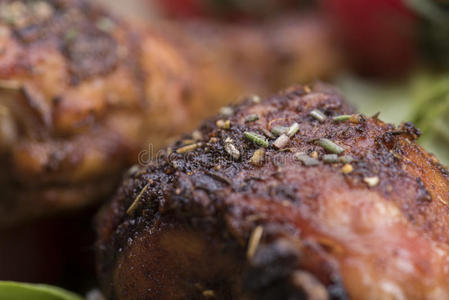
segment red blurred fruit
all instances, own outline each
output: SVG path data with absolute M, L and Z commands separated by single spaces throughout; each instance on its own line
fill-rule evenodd
M 405 74 L 415 62 L 417 54 L 418 19 L 401 0 L 323 0 L 323 5 L 331 21 L 334 25 L 338 36 L 348 51 L 348 59 L 364 74 L 392 77 Z
M 162 9 L 162 12 L 169 16 L 177 18 L 207 17 L 224 19 L 227 20 L 243 20 L 263 17 L 275 14 L 298 6 L 307 0 L 148 0 L 152 1 Z
M 160 6 L 164 12 L 173 17 L 179 18 L 183 18 L 198 17 L 205 15 L 204 2 L 206 0 L 158 0 L 157 3 Z

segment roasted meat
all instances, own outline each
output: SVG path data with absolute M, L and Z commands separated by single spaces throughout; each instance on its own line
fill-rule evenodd
M 159 155 L 158 159 L 145 166 L 132 169 L 114 198 L 97 217 L 98 242 L 97 246 L 98 272 L 103 290 L 109 299 L 414 299 L 449 299 L 449 172 L 432 156 L 415 143 L 420 133 L 411 123 L 396 126 L 382 122 L 377 115 L 370 117 L 355 113 L 338 92 L 323 84 L 312 88 L 297 86 L 266 100 L 250 99 L 203 124 L 192 136 L 185 136 Z
M 172 43 L 178 45 L 178 48 L 186 49 L 186 44 L 193 48 L 186 53 L 192 53 L 196 56 L 201 52 L 203 58 L 207 57 L 208 61 L 217 62 L 231 73 L 237 80 L 255 88 L 259 94 L 268 96 L 273 93 L 290 85 L 298 83 L 307 83 L 312 81 L 328 79 L 341 70 L 342 64 L 339 50 L 332 36 L 331 31 L 320 15 L 312 12 L 305 12 L 300 14 L 284 15 L 281 19 L 263 23 L 249 24 L 228 24 L 200 21 L 185 21 L 181 23 L 166 23 L 159 28 Z M 183 25 L 180 31 L 179 25 Z M 229 103 L 229 99 L 224 101 Z
M 120 177 L 123 170 L 137 160 L 137 152 L 148 148 L 149 142 L 155 150 L 165 143 L 169 137 L 192 128 L 201 118 L 211 114 L 227 101 L 269 85 L 265 80 L 280 79 L 280 73 L 272 69 L 274 77 L 253 80 L 254 76 L 232 71 L 232 65 L 244 70 L 245 58 L 238 60 L 239 55 L 247 57 L 249 48 L 239 45 L 229 55 L 217 49 L 224 43 L 212 43 L 212 39 L 204 35 L 190 33 L 179 28 L 162 29 L 155 25 L 149 27 L 139 24 L 130 24 L 83 0 L 48 0 L 24 1 L 0 0 L 0 160 L 2 167 L 0 171 L 0 227 L 9 225 L 38 216 L 85 207 L 110 193 Z M 275 44 L 264 45 L 257 30 L 247 30 L 247 39 L 255 35 L 263 56 L 268 55 L 270 59 L 282 56 L 277 48 L 267 51 Z M 295 47 L 289 53 L 293 66 L 298 58 L 294 54 L 301 39 L 289 31 L 289 45 Z M 306 76 L 311 77 L 329 73 L 320 67 Z M 301 52 L 301 61 L 312 51 Z M 313 32 L 326 31 L 313 25 Z M 318 41 L 328 41 L 324 33 Z M 282 74 L 287 74 L 288 69 L 282 69 Z M 299 24 L 300 28 L 310 28 L 305 25 Z M 323 44 L 312 42 L 313 47 Z M 269 74 L 266 69 L 260 73 Z M 278 65 L 270 64 L 267 68 Z

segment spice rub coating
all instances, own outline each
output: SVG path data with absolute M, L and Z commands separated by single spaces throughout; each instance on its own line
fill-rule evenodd
M 412 124 L 405 123 L 398 127 L 382 122 L 377 116 L 369 117 L 355 113 L 337 92 L 322 84 L 312 88 L 297 86 L 265 100 L 250 98 L 240 105 L 222 110 L 223 114 L 206 122 L 196 131 L 173 144 L 154 162 L 144 167 L 131 169 L 118 192 L 97 218 L 97 268 L 103 290 L 110 299 L 279 299 L 444 299 L 449 298 L 449 173 L 437 160 L 415 143 L 420 133 Z

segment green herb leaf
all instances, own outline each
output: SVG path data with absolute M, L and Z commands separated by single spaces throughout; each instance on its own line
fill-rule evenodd
M 311 157 L 304 153 L 295 153 L 294 156 L 295 159 L 302 162 L 305 166 L 315 166 L 319 164 L 319 161 L 316 159 Z
M 338 161 L 338 155 L 334 154 L 327 154 L 323 155 L 323 161 L 326 163 L 337 163 Z
M 245 119 L 245 123 L 252 122 L 259 120 L 259 116 L 256 114 L 250 114 L 252 115 L 248 115 Z
M 245 134 L 244 135 L 247 140 L 251 141 L 257 145 L 264 147 L 268 147 L 269 144 L 265 137 L 256 133 L 247 131 L 243 133 Z
M 289 129 L 289 127 L 282 126 L 276 125 L 278 126 L 274 126 L 271 128 L 271 132 L 276 136 L 281 136 L 283 134 L 287 133 L 287 132 Z
M 312 110 L 309 114 L 310 115 L 315 119 L 321 122 L 323 122 L 326 118 L 326 116 L 320 111 L 316 109 Z
M 340 146 L 336 144 L 328 139 L 324 138 L 317 140 L 316 143 L 323 147 L 323 148 L 329 152 L 336 154 L 340 154 L 344 152 L 346 150 Z
M 293 137 L 299 130 L 299 124 L 295 122 L 295 123 L 292 124 L 289 128 L 286 134 L 289 137 Z
M 83 298 L 74 293 L 65 290 L 61 288 L 48 285 L 40 284 L 34 284 L 17 282 L 7 281 L 0 281 L 0 300 L 25 300 L 23 299 L 31 300 L 83 300 Z

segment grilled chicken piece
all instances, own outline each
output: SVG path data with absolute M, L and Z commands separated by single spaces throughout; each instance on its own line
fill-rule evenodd
M 313 87 L 295 87 L 262 102 L 248 100 L 235 108 L 232 115 L 220 115 L 202 125 L 193 144 L 185 145 L 194 137 L 188 136 L 177 142 L 154 162 L 139 169 L 133 168 L 116 195 L 97 217 L 98 242 L 97 247 L 98 271 L 103 290 L 110 299 L 437 299 L 449 299 L 449 172 L 432 156 L 415 143 L 419 133 L 409 122 L 397 127 L 373 117 L 359 115 L 331 88 L 322 85 Z
M 148 148 L 149 142 L 156 151 L 169 137 L 192 128 L 198 120 L 212 113 L 228 100 L 267 84 L 264 79 L 256 83 L 234 73 L 225 52 L 216 55 L 214 47 L 221 47 L 222 43 L 208 44 L 201 38 L 177 30 L 176 37 L 167 37 L 165 30 L 129 24 L 82 0 L 12 1 L 0 0 L 0 159 L 2 167 L 0 171 L 0 228 L 32 217 L 85 207 L 110 193 L 126 167 L 137 160 L 137 153 Z M 274 49 L 262 55 L 278 56 Z M 236 53 L 247 48 L 236 45 Z M 249 30 L 248 39 L 254 34 Z

